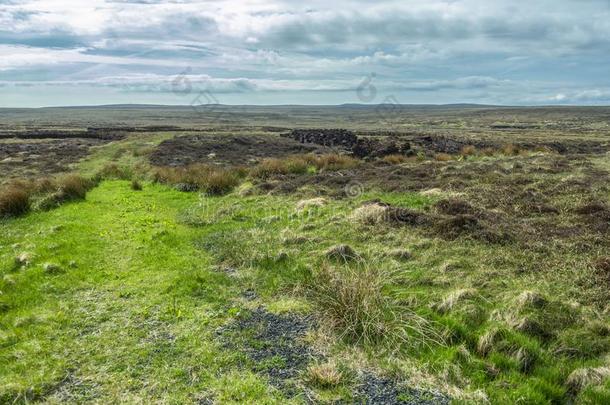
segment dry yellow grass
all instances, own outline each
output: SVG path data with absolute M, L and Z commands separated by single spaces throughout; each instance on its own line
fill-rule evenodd
M 15 186 L 9 186 L 0 191 L 0 217 L 17 216 L 24 214 L 30 210 L 30 197 L 28 192 Z
M 385 206 L 378 204 L 367 204 L 355 209 L 352 213 L 349 218 L 353 221 L 361 224 L 368 225 L 373 225 L 381 223 L 384 221 L 387 214 L 388 208 Z
M 404 155 L 396 154 L 391 154 L 393 155 L 388 155 L 382 158 L 383 161 L 389 164 L 399 164 L 404 163 L 408 160 L 407 159 Z
M 588 386 L 593 385 L 598 385 L 602 384 L 604 380 L 610 378 L 610 367 L 599 367 L 597 368 L 582 368 L 574 370 L 568 377 L 566 381 L 566 384 L 573 393 L 577 393 Z
M 434 157 L 436 161 L 440 161 L 444 162 L 446 161 L 450 161 L 454 158 L 452 156 L 446 153 L 437 153 Z
M 321 364 L 315 364 L 308 367 L 307 372 L 307 379 L 311 384 L 320 388 L 331 388 L 338 385 L 342 382 L 343 376 L 342 372 L 337 368 L 336 364 L 332 362 Z

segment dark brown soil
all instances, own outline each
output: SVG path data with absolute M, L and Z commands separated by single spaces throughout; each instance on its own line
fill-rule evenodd
M 211 163 L 237 165 L 247 165 L 255 163 L 265 158 L 278 158 L 296 154 L 311 153 L 330 153 L 336 151 L 334 148 L 316 145 L 304 144 L 294 140 L 274 135 L 188 135 L 178 137 L 162 142 L 150 157 L 151 164 L 159 166 L 183 166 L 195 163 Z
M 411 145 L 407 142 L 400 140 L 384 138 L 384 139 L 358 137 L 353 132 L 343 129 L 296 129 L 281 136 L 292 139 L 304 144 L 313 144 L 340 148 L 350 152 L 353 155 L 359 158 L 364 158 L 381 157 L 394 154 L 403 154 L 410 155 L 414 153 L 411 149 Z
M 0 142 L 0 178 L 7 178 L 19 176 L 30 177 L 36 177 L 69 171 L 70 165 L 76 163 L 81 159 L 87 156 L 91 147 L 103 144 L 108 141 L 101 139 L 68 138 L 64 139 L 49 139 L 33 141 L 26 140 L 15 142 Z

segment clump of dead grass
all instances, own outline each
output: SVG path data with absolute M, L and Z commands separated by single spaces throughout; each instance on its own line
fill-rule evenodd
M 387 216 L 388 208 L 386 205 L 375 203 L 372 204 L 366 204 L 359 207 L 354 210 L 351 214 L 349 218 L 353 221 L 361 224 L 368 225 L 374 225 L 379 224 L 385 221 Z
M 30 196 L 28 192 L 13 185 L 0 190 L 0 217 L 14 217 L 22 215 L 26 213 L 30 210 Z
M 239 178 L 236 172 L 229 169 L 200 164 L 195 164 L 179 168 L 171 167 L 158 168 L 153 175 L 154 181 L 161 183 L 175 185 L 184 190 L 199 190 L 211 195 L 223 195 L 233 190 L 239 183 Z
M 442 301 L 434 306 L 437 311 L 441 313 L 446 313 L 450 311 L 459 303 L 465 300 L 470 299 L 476 296 L 476 290 L 471 288 L 465 289 L 460 289 L 453 291 L 446 296 Z
M 84 199 L 87 193 L 94 185 L 92 181 L 84 177 L 77 174 L 68 174 L 58 178 L 57 181 L 58 190 L 61 196 L 62 201 L 66 201 L 80 199 Z
M 580 368 L 573 371 L 567 378 L 566 383 L 572 393 L 576 394 L 585 388 L 592 385 L 601 385 L 606 379 L 610 378 L 610 367 L 598 367 L 596 368 Z
M 326 363 L 309 365 L 306 374 L 307 379 L 310 384 L 319 388 L 328 389 L 339 385 L 343 379 L 343 374 L 334 362 L 328 362 Z
M 297 202 L 296 207 L 297 211 L 301 211 L 306 209 L 318 207 L 322 207 L 328 203 L 328 200 L 322 197 L 316 197 L 318 198 L 313 198 L 309 199 L 301 200 Z
M 387 155 L 382 158 L 382 162 L 383 161 L 389 164 L 396 165 L 401 164 L 407 162 L 407 158 L 403 155 L 399 154 L 390 154 L 392 155 Z
M 453 158 L 450 154 L 444 153 L 438 153 L 436 154 L 435 154 L 434 158 L 436 161 L 445 162 L 453 160 Z
M 472 156 L 476 154 L 477 152 L 477 150 L 475 146 L 473 145 L 466 145 L 461 148 L 460 153 L 463 156 Z

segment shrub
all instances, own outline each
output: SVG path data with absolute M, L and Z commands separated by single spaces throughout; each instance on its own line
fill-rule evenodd
M 383 161 L 389 164 L 395 164 L 393 165 L 404 163 L 408 160 L 407 159 L 404 155 L 396 154 L 391 154 L 393 155 L 388 155 L 382 158 Z
M 446 153 L 437 153 L 434 157 L 436 161 L 443 161 L 441 162 L 449 161 L 453 159 L 452 156 Z
M 0 217 L 13 217 L 25 214 L 30 210 L 30 196 L 28 192 L 14 186 L 9 186 L 0 192 Z

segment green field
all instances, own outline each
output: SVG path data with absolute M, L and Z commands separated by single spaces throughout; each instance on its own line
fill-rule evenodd
M 323 164 L 308 157 L 286 157 L 266 164 L 275 168 L 224 168 L 236 181 L 224 192 L 204 193 L 212 176 L 201 172 L 200 192 L 181 192 L 172 172 L 160 175 L 148 157 L 161 142 L 183 134 L 161 131 L 131 135 L 92 148 L 89 156 L 72 165 L 70 169 L 96 181 L 84 199 L 63 200 L 51 209 L 32 208 L 28 214 L 0 220 L 0 403 L 363 403 L 453 403 L 602 404 L 610 402 L 609 214 L 608 153 L 561 154 L 543 148 L 503 148 L 493 152 L 463 151 L 455 155 L 420 152 L 412 157 Z M 603 131 L 580 141 L 608 142 Z M 555 140 L 539 131 L 524 141 Z

